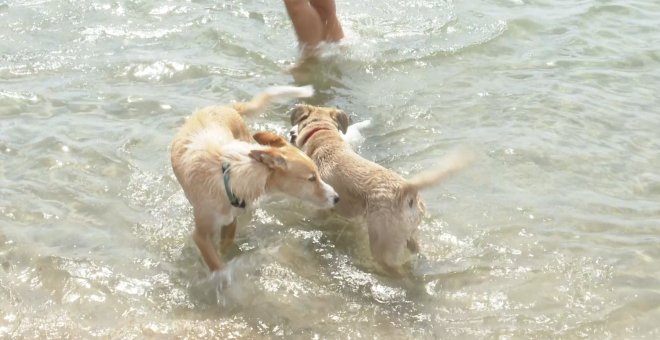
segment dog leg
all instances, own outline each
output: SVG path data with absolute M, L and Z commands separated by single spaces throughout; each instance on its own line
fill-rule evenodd
M 236 228 L 236 218 L 230 224 L 222 227 L 221 231 L 220 250 L 222 255 L 226 255 L 234 241 Z
M 370 250 L 373 257 L 376 261 L 385 271 L 389 275 L 393 277 L 401 277 L 400 269 L 402 254 L 405 246 L 407 242 L 405 233 L 397 226 L 398 222 L 390 216 L 388 216 L 388 212 L 384 211 L 372 211 L 367 218 L 367 225 Z
M 213 231 L 213 217 L 208 215 L 203 215 L 195 214 L 195 229 L 193 233 L 193 238 L 205 262 L 211 271 L 216 271 L 222 268 L 222 263 L 215 251 L 212 241 Z

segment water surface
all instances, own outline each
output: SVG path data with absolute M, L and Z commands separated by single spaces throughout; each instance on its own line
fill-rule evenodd
M 660 2 L 648 0 L 596 1 L 499 0 L 495 1 L 337 1 L 339 15 L 349 36 L 341 46 L 328 47 L 321 64 L 313 66 L 311 76 L 294 78 L 286 69 L 296 61 L 296 40 L 280 1 L 31 1 L 0 1 L 0 338 L 112 337 L 325 338 L 658 338 L 660 334 L 660 249 L 660 95 Z M 270 85 L 313 83 L 318 93 L 309 103 L 341 107 L 356 121 L 372 119 L 359 154 L 407 176 L 428 168 L 454 145 L 471 145 L 480 160 L 469 170 L 424 194 L 429 212 L 420 229 L 422 256 L 414 262 L 415 275 L 399 280 L 379 276 L 370 257 L 365 232 L 356 224 L 312 211 L 306 204 L 274 197 L 240 218 L 236 246 L 228 258 L 236 283 L 221 293 L 205 281 L 207 272 L 191 239 L 192 212 L 170 169 L 168 145 L 186 115 L 202 106 L 246 99 Z M 252 129 L 287 132 L 286 104 L 248 121 Z

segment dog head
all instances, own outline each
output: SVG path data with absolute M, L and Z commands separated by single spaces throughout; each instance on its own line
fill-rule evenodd
M 253 135 L 254 140 L 262 145 L 268 146 L 268 148 L 251 150 L 249 156 L 270 168 L 271 172 L 268 183 L 269 189 L 275 190 L 311 203 L 322 208 L 332 208 L 339 200 L 339 196 L 333 188 L 322 180 L 317 167 L 310 158 L 297 148 L 287 142 L 282 137 L 270 132 L 260 132 Z
M 345 134 L 348 128 L 349 123 L 349 119 L 346 113 L 335 108 L 325 107 L 321 107 L 299 104 L 294 107 L 290 112 L 291 125 L 297 126 L 297 136 L 294 141 L 298 147 L 302 147 L 307 141 L 316 131 L 332 129 L 339 131 Z

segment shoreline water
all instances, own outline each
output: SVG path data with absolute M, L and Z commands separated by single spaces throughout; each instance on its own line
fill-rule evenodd
M 309 103 L 341 107 L 355 122 L 370 120 L 359 154 L 407 177 L 427 168 L 454 146 L 468 144 L 479 153 L 479 162 L 468 171 L 423 194 L 429 212 L 420 229 L 421 253 L 415 277 L 397 281 L 374 274 L 364 231 L 354 223 L 313 213 L 305 204 L 274 197 L 240 219 L 236 247 L 231 256 L 237 284 L 223 295 L 203 284 L 207 272 L 191 240 L 192 212 L 171 172 L 167 147 L 184 118 L 198 107 L 249 98 L 271 85 L 297 84 L 285 68 L 296 61 L 296 40 L 282 4 L 257 2 L 102 2 L 88 0 L 72 3 L 59 1 L 5 2 L 0 11 L 0 83 L 0 296 L 0 337 L 151 337 L 468 338 L 657 338 L 659 237 L 660 165 L 659 109 L 660 61 L 654 42 L 660 4 L 639 0 L 607 5 L 596 1 L 550 4 L 540 1 L 502 1 L 487 3 L 424 0 L 412 2 L 340 2 L 336 5 L 350 40 L 338 51 L 332 50 L 310 80 L 319 92 Z M 287 106 L 276 106 L 248 122 L 252 130 L 288 131 Z

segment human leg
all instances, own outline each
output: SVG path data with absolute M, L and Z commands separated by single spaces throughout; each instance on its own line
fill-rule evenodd
M 320 42 L 324 40 L 324 29 L 323 22 L 316 9 L 311 6 L 308 0 L 284 0 L 287 11 L 290 18 L 299 41 L 304 47 L 311 48 L 316 47 Z
M 317 12 L 323 24 L 323 40 L 330 41 L 340 41 L 344 36 L 343 29 L 336 15 L 336 9 L 335 0 L 309 0 L 311 5 Z

